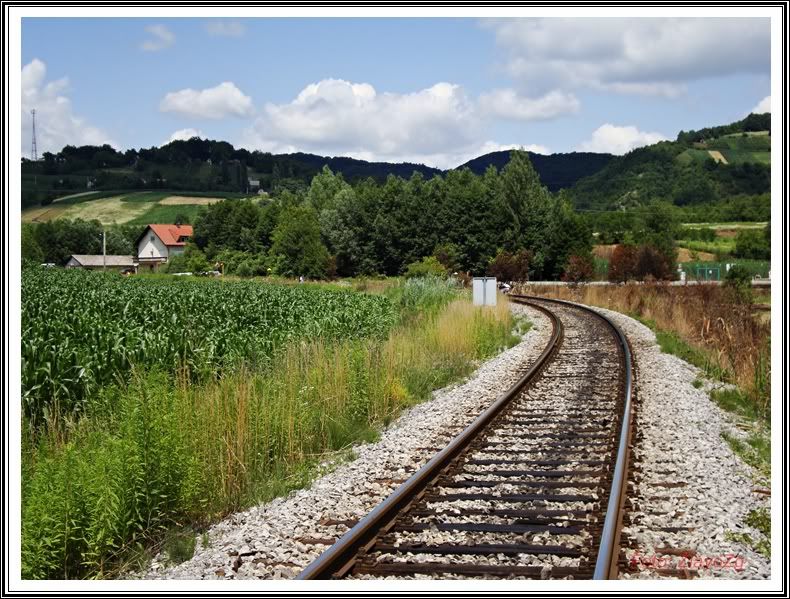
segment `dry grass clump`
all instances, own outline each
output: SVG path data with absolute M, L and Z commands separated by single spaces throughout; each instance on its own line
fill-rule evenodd
M 699 353 L 708 373 L 738 385 L 764 413 L 770 408 L 770 324 L 755 315 L 752 305 L 730 289 L 713 285 L 673 286 L 662 284 L 627 284 L 604 286 L 525 286 L 517 291 L 521 293 L 566 299 L 609 309 L 640 318 L 661 333 L 672 333 Z

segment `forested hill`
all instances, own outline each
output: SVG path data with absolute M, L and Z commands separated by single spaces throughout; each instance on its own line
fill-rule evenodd
M 562 153 L 546 155 L 531 152 L 527 152 L 534 167 L 539 174 L 542 183 L 551 191 L 556 191 L 573 186 L 576 182 L 601 170 L 614 158 L 613 154 L 584 152 Z M 490 164 L 501 170 L 510 161 L 510 150 L 491 153 L 472 159 L 457 168 L 467 167 L 477 174 L 483 174 Z
M 274 154 L 235 148 L 229 143 L 194 138 L 186 141 L 175 141 L 158 148 L 118 151 L 109 146 L 67 146 L 57 154 L 47 153 L 37 162 L 22 160 L 22 208 L 50 201 L 60 196 L 91 190 L 125 190 L 160 189 L 202 192 L 213 191 L 242 193 L 250 191 L 250 180 L 257 182 L 261 189 L 270 192 L 278 188 L 306 189 L 312 179 L 325 165 L 351 182 L 371 178 L 381 183 L 391 174 L 408 180 L 417 171 L 427 179 L 446 172 L 423 164 L 374 162 L 345 157 L 328 157 L 305 153 Z M 530 158 L 543 184 L 552 192 L 571 186 L 578 180 L 600 169 L 613 158 L 608 154 L 576 153 L 544 156 L 530 153 Z M 501 170 L 509 160 L 510 151 L 485 154 L 457 168 L 468 167 L 477 174 L 482 174 L 490 164 Z
M 258 187 L 269 193 L 277 189 L 306 189 L 315 175 L 326 165 L 352 182 L 370 177 L 381 183 L 391 174 L 408 179 L 416 170 L 427 179 L 444 171 L 420 164 L 372 162 L 345 157 L 327 157 L 304 153 L 274 154 L 235 148 L 227 142 L 193 138 L 185 141 L 174 141 L 159 147 L 132 149 L 121 152 L 109 146 L 66 146 L 56 154 L 45 152 L 38 162 L 22 159 L 22 208 L 44 203 L 58 197 L 88 190 L 164 190 L 206 192 L 254 193 Z
M 421 173 L 426 179 L 436 175 L 441 175 L 443 170 L 420 164 L 406 162 L 402 163 L 373 162 L 347 157 L 328 157 L 305 153 L 292 153 L 294 154 L 273 155 L 274 158 L 292 161 L 304 165 L 317 173 L 326 165 L 334 172 L 342 173 L 345 179 L 351 181 L 372 177 L 378 181 L 383 181 L 390 174 L 403 178 L 410 178 L 415 171 Z
M 642 206 L 657 198 L 681 206 L 702 204 L 744 196 L 755 196 L 770 193 L 770 113 L 757 115 L 753 114 L 732 124 L 693 131 L 681 131 L 675 141 L 666 141 L 636 149 L 612 160 L 599 171 L 577 182 L 568 192 L 577 209 L 610 210 Z
M 416 170 L 427 179 L 444 172 L 421 164 L 373 162 L 344 157 L 327 157 L 304 153 L 274 154 L 235 148 L 226 142 L 194 138 L 147 149 L 118 151 L 109 146 L 66 146 L 57 154 L 45 152 L 39 161 L 22 160 L 22 208 L 48 202 L 57 197 L 89 190 L 131 190 L 154 189 L 201 192 L 211 191 L 242 193 L 254 192 L 256 185 L 269 192 L 279 189 L 304 190 L 325 164 L 351 182 L 371 178 L 381 183 L 390 175 L 408 179 Z M 582 152 L 547 155 L 528 153 L 543 185 L 553 192 L 565 188 L 577 208 L 607 210 L 643 205 L 653 199 L 662 199 L 678 205 L 699 204 L 733 197 L 768 194 L 770 181 L 770 114 L 754 115 L 728 125 L 678 133 L 677 139 L 637 149 L 623 156 Z M 501 170 L 509 160 L 510 152 L 488 153 L 459 166 L 481 175 L 490 164 Z

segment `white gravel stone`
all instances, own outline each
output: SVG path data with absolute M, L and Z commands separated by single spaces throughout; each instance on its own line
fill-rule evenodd
M 661 352 L 653 332 L 637 321 L 617 312 L 595 308 L 611 318 L 628 337 L 636 359 L 638 404 L 636 425 L 641 437 L 634 449 L 635 465 L 642 470 L 634 488 L 629 494 L 635 504 L 634 514 L 638 521 L 624 527 L 623 533 L 638 545 L 625 551 L 626 560 L 641 564 L 639 573 L 623 573 L 620 578 L 660 578 L 661 556 L 667 569 L 687 567 L 717 558 L 727 561 L 727 567 L 721 567 L 714 562 L 696 570 L 699 578 L 734 578 L 761 579 L 770 577 L 770 560 L 743 544 L 729 538 L 728 532 L 746 532 L 756 538 L 759 533 L 743 523 L 750 510 L 769 507 L 771 501 L 766 496 L 755 492 L 757 473 L 733 453 L 721 435 L 723 431 L 741 437 L 736 418 L 720 409 L 709 397 L 710 382 L 699 389 L 692 386 L 693 381 L 704 376 L 700 370 L 675 356 Z M 683 557 L 657 555 L 656 548 L 690 549 L 696 556 L 683 563 Z M 690 529 L 676 532 L 658 531 L 657 527 L 685 527 Z M 656 487 L 656 483 L 686 483 L 678 488 Z
M 166 567 L 166 556 L 158 555 L 141 577 L 151 579 L 272 579 L 293 578 L 328 546 L 314 541 L 334 542 L 348 530 L 348 526 L 336 522 L 347 520 L 352 525 L 390 494 L 399 484 L 390 480 L 406 479 L 435 454 L 425 448 L 440 447 L 466 426 L 501 393 L 507 390 L 544 350 L 551 333 L 551 323 L 542 313 L 529 307 L 513 304 L 512 309 L 516 314 L 525 315 L 533 324 L 520 343 L 484 363 L 465 382 L 436 391 L 431 400 L 409 409 L 385 430 L 377 442 L 354 447 L 356 458 L 313 482 L 310 488 L 293 492 L 289 495 L 232 515 L 209 529 L 207 546 L 198 538 L 194 558 L 173 567 Z

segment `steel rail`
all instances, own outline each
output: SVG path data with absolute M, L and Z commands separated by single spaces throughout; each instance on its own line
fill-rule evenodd
M 379 531 L 386 528 L 406 506 L 417 499 L 427 486 L 447 469 L 453 461 L 520 392 L 539 372 L 558 348 L 563 336 L 563 327 L 558 317 L 549 310 L 526 299 L 514 298 L 517 303 L 528 304 L 546 314 L 552 323 L 552 335 L 546 347 L 530 368 L 516 383 L 503 393 L 482 413 L 444 448 L 337 541 L 304 569 L 297 578 L 301 580 L 327 579 L 333 576 L 342 577 L 353 565 L 357 553 L 373 544 Z
M 624 401 L 615 467 L 597 555 L 593 579 L 607 579 L 615 577 L 619 545 L 619 538 L 623 504 L 625 497 L 627 470 L 631 434 L 633 379 L 632 358 L 627 339 L 618 326 L 607 317 L 590 307 L 569 301 L 531 296 L 513 296 L 516 298 L 531 301 L 535 300 L 566 305 L 587 311 L 602 319 L 614 332 L 624 359 L 625 367 L 625 378 Z
M 616 577 L 621 515 L 621 509 L 625 496 L 628 455 L 631 431 L 633 379 L 631 352 L 624 334 L 609 318 L 589 307 L 568 301 L 532 296 L 511 296 L 512 301 L 529 305 L 544 312 L 551 320 L 553 327 L 552 337 L 538 359 L 523 376 L 442 450 L 342 537 L 301 572 L 297 579 L 324 579 L 343 576 L 353 568 L 357 555 L 375 544 L 377 535 L 391 527 L 399 513 L 410 504 L 420 499 L 428 486 L 450 467 L 454 460 L 502 410 L 541 370 L 558 348 L 563 335 L 562 323 L 552 312 L 535 301 L 565 305 L 588 312 L 603 321 L 613 332 L 624 362 L 624 386 L 623 407 L 614 472 L 593 575 L 594 580 Z

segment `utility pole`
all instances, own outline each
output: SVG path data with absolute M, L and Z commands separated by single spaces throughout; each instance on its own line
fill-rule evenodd
M 106 230 L 102 230 L 102 242 L 103 262 L 103 269 L 106 273 Z

